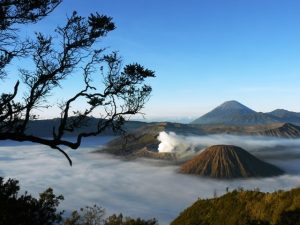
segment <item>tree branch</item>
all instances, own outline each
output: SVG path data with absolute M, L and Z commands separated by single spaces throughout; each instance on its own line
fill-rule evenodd
M 148 99 L 152 90 L 150 86 L 145 84 L 145 80 L 155 76 L 153 71 L 149 70 L 138 64 L 130 64 L 122 68 L 122 61 L 116 52 L 104 55 L 105 49 L 95 49 L 95 44 L 109 32 L 116 28 L 111 18 L 97 13 L 86 18 L 79 16 L 76 11 L 67 20 L 66 25 L 56 29 L 56 35 L 46 36 L 40 33 L 36 33 L 36 40 L 22 43 L 21 48 L 8 49 L 11 43 L 19 38 L 11 27 L 15 23 L 26 23 L 35 22 L 53 10 L 61 1 L 57 0 L 30 0 L 27 7 L 24 0 L 18 1 L 5 0 L 0 3 L 0 72 L 18 54 L 24 57 L 29 57 L 28 50 L 29 45 L 33 65 L 32 70 L 20 69 L 23 84 L 26 90 L 19 102 L 15 100 L 18 93 L 19 81 L 15 85 L 13 94 L 2 94 L 0 100 L 0 140 L 27 141 L 44 145 L 60 152 L 66 157 L 72 166 L 72 161 L 62 147 L 77 149 L 81 144 L 83 138 L 100 134 L 106 129 L 110 128 L 114 131 L 122 131 L 122 125 L 130 116 L 139 113 Z M 59 124 L 52 129 L 52 137 L 46 138 L 28 134 L 27 130 L 31 121 L 38 117 L 32 111 L 48 106 L 48 96 L 52 94 L 55 88 L 62 88 L 62 82 L 71 76 L 74 71 L 82 74 L 83 87 L 60 105 L 61 110 Z M 74 132 L 86 125 L 90 118 L 96 114 L 103 115 L 97 118 L 97 126 L 86 132 L 79 132 L 75 141 L 70 141 L 64 138 L 66 132 Z M 6 10 L 13 6 L 22 7 L 23 13 L 18 14 Z M 78 101 L 83 101 L 86 105 L 84 109 L 72 110 Z M 2 22 L 1 16 L 5 18 Z

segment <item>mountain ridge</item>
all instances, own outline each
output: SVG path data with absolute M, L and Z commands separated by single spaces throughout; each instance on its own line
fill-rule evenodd
M 300 126 L 295 125 L 290 123 L 285 123 L 280 126 L 268 129 L 262 131 L 258 131 L 254 133 L 255 135 L 264 136 L 278 137 L 291 138 L 296 138 L 300 137 Z
M 300 113 L 286 110 L 284 109 L 276 109 L 272 111 L 267 113 L 267 114 L 275 116 L 279 118 L 283 121 L 289 123 L 296 123 L 300 125 L 299 123 L 300 119 Z
M 232 101 L 227 101 L 216 107 L 207 113 L 191 122 L 191 124 L 206 125 L 206 124 L 233 125 L 245 126 L 254 125 L 259 125 L 277 123 L 291 123 L 300 124 L 300 113 L 292 112 L 287 110 L 281 109 L 277 109 L 269 113 L 257 112 L 235 100 L 230 100 Z

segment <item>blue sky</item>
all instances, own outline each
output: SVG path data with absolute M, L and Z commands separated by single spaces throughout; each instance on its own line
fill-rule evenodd
M 63 4 L 50 16 L 40 23 L 32 27 L 28 27 L 28 32 L 34 29 L 46 32 L 65 21 L 66 15 L 70 15 L 73 10 L 77 10 L 81 15 L 87 15 L 92 12 L 98 12 L 111 16 L 116 24 L 117 29 L 109 34 L 100 44 L 113 50 L 118 50 L 124 59 L 124 63 L 137 62 L 155 71 L 157 77 L 149 82 L 153 88 L 152 96 L 144 110 L 148 119 L 168 118 L 173 119 L 185 117 L 196 118 L 225 101 L 234 99 L 258 111 L 270 111 L 276 108 L 284 108 L 295 111 L 300 111 L 300 13 L 300 1 L 254 0 L 249 1 L 235 0 L 170 0 L 166 1 L 158 0 L 64 0 Z M 73 85 L 77 82 L 75 78 Z

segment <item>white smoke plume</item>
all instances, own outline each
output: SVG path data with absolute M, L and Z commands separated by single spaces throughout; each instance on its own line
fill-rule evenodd
M 158 150 L 160 153 L 171 152 L 181 153 L 189 151 L 194 152 L 194 148 L 196 147 L 192 142 L 189 137 L 185 136 L 177 135 L 176 133 L 172 132 L 167 133 L 163 131 L 164 132 L 160 132 L 158 137 L 157 139 L 161 142 L 158 147 Z

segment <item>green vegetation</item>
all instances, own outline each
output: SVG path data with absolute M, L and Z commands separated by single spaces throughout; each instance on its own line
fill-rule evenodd
M 56 196 L 51 188 L 49 188 L 44 192 L 40 194 L 39 199 L 33 197 L 25 192 L 25 194 L 19 195 L 20 187 L 17 180 L 10 179 L 5 182 L 3 178 L 0 177 L 0 225 L 48 225 L 57 224 L 62 221 L 62 216 L 63 212 L 57 212 L 57 208 L 61 200 L 63 200 L 63 196 Z
M 87 207 L 80 209 L 80 212 L 76 211 L 73 211 L 72 215 L 68 218 L 65 220 L 64 225 L 158 225 L 156 219 L 147 220 L 139 219 L 141 218 L 134 219 L 129 217 L 125 217 L 124 218 L 122 214 L 116 215 L 114 214 L 105 219 L 104 217 L 105 213 L 104 209 L 96 205 L 92 206 L 94 207 Z
M 225 194 L 222 197 L 210 199 L 201 199 L 197 201 L 190 207 L 184 210 L 170 225 L 250 225 L 256 225 L 260 224 L 267 225 L 300 225 L 300 187 L 286 192 L 282 191 L 271 193 L 264 193 L 257 191 L 248 191 L 240 190 Z
M 112 215 L 106 218 L 104 209 L 96 205 L 92 207 L 88 206 L 77 211 L 73 211 L 69 218 L 63 218 L 64 211 L 58 211 L 57 209 L 61 201 L 64 199 L 62 195 L 56 196 L 51 188 L 49 188 L 44 192 L 40 194 L 38 200 L 25 192 L 25 194 L 19 195 L 20 186 L 18 181 L 13 179 L 8 179 L 5 183 L 3 178 L 0 177 L 0 225 L 157 225 L 157 219 L 144 220 L 140 218 L 135 219 L 128 217 L 123 217 L 123 215 Z

